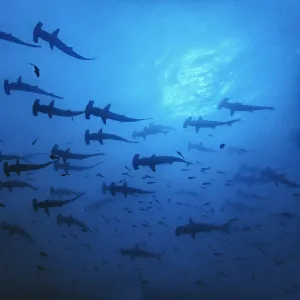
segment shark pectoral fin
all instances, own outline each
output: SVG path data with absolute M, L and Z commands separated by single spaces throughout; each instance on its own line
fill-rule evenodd
M 50 111 L 48 111 L 48 116 L 51 120 L 52 118 L 52 112 Z
M 19 168 L 16 172 L 18 175 L 19 176 L 20 176 L 20 172 Z
M 196 238 L 196 234 L 194 233 L 192 233 L 190 234 L 193 239 L 195 240 Z
M 156 170 L 155 165 L 149 165 L 150 169 L 154 172 L 156 172 Z
M 126 191 L 125 192 L 124 190 L 124 195 L 127 199 L 128 195 Z
M 200 127 L 198 126 L 195 127 L 196 133 L 200 132 L 199 131 Z
M 232 110 L 231 111 L 230 115 L 233 116 L 235 112 L 236 111 Z
M 146 140 L 146 135 L 143 135 L 143 139 Z
M 103 139 L 99 138 L 98 140 L 101 145 L 103 145 Z
M 103 123 L 106 125 L 106 118 L 105 117 L 101 117 Z

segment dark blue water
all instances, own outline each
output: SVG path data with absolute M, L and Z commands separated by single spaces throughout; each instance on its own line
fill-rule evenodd
M 0 12 L 0 73 L 4 88 L 1 93 L 0 252 L 0 299 L 96 299 L 100 300 L 185 299 L 271 299 L 300 299 L 300 197 L 299 153 L 300 137 L 299 113 L 300 1 L 199 0 L 173 1 L 128 0 L 78 1 L 13 1 L 2 1 Z M 226 97 L 232 103 L 274 108 L 252 112 L 236 111 L 218 105 Z M 84 136 L 87 129 L 96 140 L 99 129 L 104 133 L 116 135 L 134 143 L 108 139 L 87 143 Z M 102 117 L 90 115 L 86 107 L 91 99 L 95 107 L 103 109 L 110 103 L 110 109 L 97 111 Z M 161 159 L 159 165 L 157 155 L 182 158 L 190 164 Z M 105 154 L 88 158 L 70 157 L 70 153 L 81 154 Z M 76 199 L 71 193 L 60 194 L 58 188 L 85 194 Z M 225 122 L 203 128 L 203 120 Z M 79 112 L 78 116 L 66 117 L 55 114 L 68 114 L 68 110 Z M 135 122 L 125 122 L 123 116 L 139 119 L 152 118 Z M 133 161 L 135 153 L 149 160 Z M 50 153 L 56 143 L 62 151 Z M 31 169 L 49 162 L 49 166 L 36 170 Z M 30 184 L 26 188 L 8 187 L 14 185 Z M 41 71 L 37 78 L 32 63 Z M 131 195 L 141 190 L 154 193 Z M 230 127 L 226 121 L 240 119 Z M 58 111 L 47 107 L 53 101 Z M 51 94 L 41 94 L 37 87 Z M 142 164 L 135 170 L 135 162 Z M 108 111 L 119 115 L 108 115 Z

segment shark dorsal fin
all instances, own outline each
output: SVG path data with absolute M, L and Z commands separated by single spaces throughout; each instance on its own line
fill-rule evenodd
M 110 110 L 111 104 L 107 104 L 109 105 L 105 106 L 103 110 L 107 112 Z
M 194 220 L 190 217 L 189 220 L 189 224 L 195 224 Z
M 23 77 L 19 76 L 17 81 L 18 83 L 22 83 L 22 78 Z
M 60 29 L 56 29 L 52 34 L 52 36 L 56 37 L 57 38 L 60 31 Z
M 54 100 L 52 100 L 49 105 L 49 107 L 53 108 L 54 106 Z
M 102 127 L 98 132 L 99 135 L 102 135 L 103 132 Z
M 202 116 L 199 116 L 198 118 L 198 122 L 199 121 L 203 120 Z
M 152 158 L 156 156 L 156 154 L 154 154 L 150 157 Z

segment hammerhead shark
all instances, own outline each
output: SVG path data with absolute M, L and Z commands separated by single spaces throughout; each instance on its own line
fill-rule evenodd
M 39 39 L 41 39 L 49 43 L 50 48 L 53 50 L 54 46 L 55 47 L 69 56 L 70 56 L 77 59 L 84 60 L 93 60 L 97 58 L 86 58 L 80 55 L 74 51 L 72 47 L 68 46 L 59 39 L 58 36 L 60 29 L 56 29 L 53 33 L 50 33 L 42 29 L 44 23 L 38 22 L 33 31 L 33 39 L 34 43 L 38 43 Z
M 13 164 L 9 165 L 8 162 L 5 162 L 3 166 L 3 170 L 6 176 L 9 177 L 10 175 L 10 173 L 14 172 L 20 175 L 20 172 L 25 172 L 37 170 L 42 169 L 52 164 L 52 161 L 42 164 L 22 164 L 18 161 L 20 160 L 18 159 L 16 160 L 16 164 Z
M 76 219 L 71 215 L 69 216 L 64 216 L 60 214 L 57 217 L 57 223 L 60 227 L 61 224 L 65 224 L 69 227 L 74 226 L 80 227 L 80 228 L 85 230 L 91 232 L 91 231 L 83 222 Z
M 201 142 L 198 144 L 194 144 L 190 141 L 189 140 L 188 146 L 188 150 L 189 152 L 194 149 L 199 151 L 210 152 L 215 152 L 217 151 L 211 148 L 208 148 L 202 145 L 204 144 Z
M 165 164 L 172 164 L 175 162 L 182 162 L 187 164 L 185 165 L 190 165 L 191 163 L 181 158 L 170 156 L 156 156 L 155 154 L 149 157 L 146 157 L 140 158 L 140 154 L 135 154 L 132 161 L 132 165 L 135 170 L 139 170 L 139 166 L 149 166 L 152 171 L 156 173 L 156 165 Z
M 230 103 L 229 100 L 229 98 L 225 98 L 219 103 L 218 108 L 219 110 L 223 108 L 230 110 L 230 115 L 233 116 L 235 112 L 242 112 L 244 111 L 251 112 L 263 110 L 274 110 L 274 107 L 268 106 L 261 106 L 249 105 L 243 104 L 239 102 L 234 102 Z
M 32 244 L 36 244 L 31 236 L 25 229 L 18 225 L 13 224 L 9 224 L 5 221 L 3 221 L 0 226 L 0 230 L 3 230 L 9 232 L 10 236 L 17 235 L 27 238 Z
M 269 167 L 264 168 L 261 173 L 262 178 L 264 178 L 269 179 L 269 180 L 274 182 L 277 187 L 279 184 L 280 183 L 289 187 L 295 187 L 299 188 L 300 186 L 300 184 L 297 183 L 290 180 L 286 178 L 286 173 L 280 173 L 273 169 Z
M 45 213 L 49 216 L 49 209 L 51 208 L 62 207 L 72 202 L 76 201 L 76 200 L 84 195 L 85 195 L 85 193 L 81 193 L 76 196 L 70 199 L 64 200 L 56 200 L 54 199 L 42 201 L 38 202 L 38 201 L 36 198 L 32 200 L 33 207 L 34 211 L 36 211 L 37 212 L 39 208 L 42 209 L 44 209 Z
M 79 154 L 70 152 L 70 148 L 63 150 L 59 149 L 59 145 L 57 144 L 55 144 L 52 149 L 51 151 L 51 155 L 61 157 L 64 163 L 69 159 L 77 160 L 81 160 L 93 157 L 104 155 L 104 153 L 85 154 Z
M 16 159 L 27 161 L 25 162 L 29 162 L 29 160 L 22 156 L 17 155 L 13 154 L 3 154 L 1 150 L 0 151 L 0 162 L 3 161 L 18 160 Z
M 152 122 L 147 126 L 145 126 L 143 130 L 138 131 L 134 131 L 132 135 L 133 138 L 141 137 L 145 140 L 148 135 L 155 135 L 161 133 L 166 134 L 171 131 L 176 131 L 174 128 L 167 126 L 159 124 L 155 124 Z
M 24 181 L 15 180 L 3 181 L 0 180 L 0 190 L 2 190 L 2 188 L 6 188 L 11 192 L 13 188 L 27 188 L 31 189 L 35 191 L 39 189 L 39 188 L 32 185 Z
M 53 93 L 50 93 L 43 90 L 38 87 L 37 85 L 35 86 L 22 82 L 22 78 L 23 77 L 19 76 L 17 82 L 8 83 L 10 82 L 8 80 L 4 80 L 4 89 L 6 94 L 9 95 L 10 95 L 12 90 L 28 92 L 38 94 L 52 97 L 58 99 L 65 99 L 62 97 L 58 96 Z
M 3 40 L 13 43 L 17 44 L 34 48 L 38 48 L 42 47 L 40 45 L 36 45 L 24 42 L 18 38 L 9 33 L 10 34 L 0 31 L 0 39 Z
M 200 128 L 210 128 L 214 129 L 216 127 L 220 126 L 227 125 L 231 127 L 233 123 L 235 123 L 239 121 L 241 121 L 241 119 L 236 119 L 224 122 L 220 121 L 216 121 L 204 120 L 201 116 L 197 119 L 199 120 L 192 120 L 192 117 L 187 118 L 183 125 L 183 128 L 185 128 L 188 126 L 195 127 L 196 132 L 198 133 Z
M 53 115 L 57 116 L 66 117 L 73 117 L 84 114 L 84 111 L 71 111 L 70 109 L 66 110 L 54 107 L 54 100 L 51 101 L 49 105 L 41 105 L 39 100 L 37 98 L 33 104 L 32 111 L 34 116 L 38 116 L 38 114 L 39 112 L 45 114 L 47 114 L 50 119 L 51 119 Z
M 109 186 L 104 183 L 102 185 L 102 193 L 105 194 L 108 190 L 111 194 L 111 196 L 116 196 L 117 193 L 121 193 L 122 194 L 126 197 L 129 195 L 138 196 L 136 195 L 141 195 L 152 194 L 156 192 L 154 191 L 147 191 L 132 187 L 128 186 L 126 181 L 124 184 L 119 186 L 114 183 L 114 182 L 109 185 Z
M 85 118 L 89 120 L 91 115 L 101 118 L 103 123 L 106 124 L 107 119 L 116 120 L 114 121 L 123 122 L 136 122 L 145 120 L 149 120 L 152 118 L 139 119 L 131 118 L 124 115 L 117 114 L 110 111 L 111 104 L 109 104 L 102 109 L 97 107 L 94 107 L 94 101 L 90 100 L 87 105 L 86 107 L 85 114 Z
M 96 141 L 98 141 L 102 146 L 103 144 L 103 140 L 112 140 L 125 142 L 130 143 L 137 143 L 139 142 L 131 141 L 130 141 L 124 138 L 114 134 L 107 133 L 103 133 L 103 130 L 101 129 L 96 133 L 90 133 L 89 129 L 85 131 L 85 141 L 87 145 L 89 145 L 91 140 Z
M 90 166 L 86 166 L 72 165 L 69 163 L 61 163 L 60 164 L 59 159 L 58 159 L 54 161 L 54 169 L 55 171 L 62 170 L 66 173 L 64 174 L 69 174 L 69 171 L 79 171 L 77 172 L 83 171 L 94 168 L 95 167 L 101 164 L 103 162 L 100 162 L 96 164 Z
M 223 224 L 219 225 L 217 225 L 206 223 L 198 223 L 194 222 L 192 218 L 189 218 L 189 223 L 181 226 L 178 226 L 175 231 L 176 236 L 185 235 L 190 235 L 194 240 L 195 238 L 197 233 L 205 232 L 208 233 L 212 231 L 219 231 L 227 233 L 229 233 L 229 228 L 232 222 L 238 219 L 234 218 L 228 220 L 228 221 Z
M 160 261 L 166 250 L 160 253 L 156 253 L 142 249 L 139 245 L 139 243 L 132 248 L 121 248 L 120 250 L 120 254 L 123 256 L 127 256 L 131 258 L 131 260 L 135 260 L 137 258 L 146 258 L 144 259 L 150 258 L 154 258 Z

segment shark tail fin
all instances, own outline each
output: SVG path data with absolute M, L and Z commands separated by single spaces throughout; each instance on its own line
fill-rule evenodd
M 186 128 L 189 124 L 189 123 L 192 119 L 192 117 L 188 117 L 183 124 L 183 128 Z
M 32 200 L 33 208 L 36 213 L 38 210 L 38 203 L 36 198 Z
M 139 168 L 138 162 L 140 155 L 141 154 L 135 154 L 132 161 L 132 165 L 134 169 L 134 170 L 138 170 Z
M 102 193 L 105 194 L 106 194 L 107 190 L 107 187 L 105 183 L 103 183 L 102 186 Z
M 165 254 L 166 250 L 167 249 L 164 250 L 156 256 L 157 260 L 160 261 L 161 261 L 162 256 Z
M 190 152 L 192 149 L 192 145 L 191 141 L 189 141 L 188 146 L 188 151 Z
M 10 95 L 10 85 L 8 80 L 4 80 L 4 90 L 7 95 Z
M 226 98 L 224 99 L 219 103 L 218 108 L 219 110 L 223 108 L 229 101 L 229 98 Z
M 60 225 L 61 223 L 60 220 L 62 215 L 60 214 L 58 214 L 56 221 L 57 221 L 57 225 L 61 226 Z
M 132 136 L 133 140 L 134 139 L 137 137 L 136 132 L 137 131 L 133 131 Z
M 85 141 L 86 145 L 89 145 L 90 143 L 90 131 L 89 130 L 85 130 Z
M 85 117 L 86 119 L 90 119 L 91 113 L 94 103 L 94 101 L 92 100 L 90 100 L 87 105 L 85 111 Z
M 32 109 L 33 116 L 38 116 L 39 108 L 39 106 L 40 100 L 38 99 L 37 98 L 33 104 Z
M 232 124 L 233 124 L 237 122 L 241 121 L 241 119 L 233 119 L 235 120 L 228 121 L 227 123 L 231 128 Z
M 232 218 L 230 219 L 226 222 L 226 223 L 221 226 L 221 230 L 226 233 L 229 234 L 230 234 L 230 227 L 231 223 L 239 219 L 237 218 Z
M 55 191 L 54 187 L 51 185 L 49 189 L 51 197 L 52 195 L 53 197 L 53 195 Z

